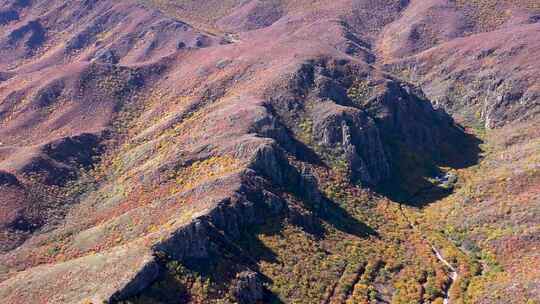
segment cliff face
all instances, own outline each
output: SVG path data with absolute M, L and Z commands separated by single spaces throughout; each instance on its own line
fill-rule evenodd
M 404 284 L 413 284 L 421 297 L 436 302 L 448 288 L 443 269 L 424 247 L 426 239 L 403 221 L 400 203 L 425 205 L 408 200 L 427 188 L 441 188 L 438 194 L 450 194 L 434 181 L 452 169 L 463 169 L 478 160 L 478 143 L 443 110 L 458 114 L 473 107 L 494 78 L 471 73 L 475 69 L 487 69 L 483 58 L 475 58 L 467 73 L 455 68 L 439 71 L 441 62 L 452 48 L 471 54 L 463 40 L 401 49 L 387 33 L 407 21 L 420 5 L 413 1 L 249 1 L 199 4 L 195 1 L 125 2 L 103 1 L 0 1 L 0 195 L 0 296 L 8 303 L 68 303 L 132 301 L 137 303 L 218 302 L 294 301 L 334 303 L 358 301 L 375 293 L 384 301 L 409 299 Z M 535 83 L 522 72 L 515 74 L 525 86 L 512 85 L 509 92 L 493 87 L 496 101 L 486 97 L 481 117 L 489 127 L 511 123 L 511 118 L 532 119 L 537 95 L 521 92 Z M 289 268 L 311 262 L 318 267 L 290 272 L 294 279 L 325 282 L 323 287 L 290 290 L 283 280 Z M 482 84 L 466 92 L 477 97 L 446 100 L 445 84 L 458 85 L 457 77 L 466 81 L 467 87 L 476 85 L 467 76 Z M 517 25 L 511 31 L 522 31 L 524 41 L 531 40 L 537 25 Z M 403 282 L 423 263 L 428 267 L 415 282 Z M 509 61 L 519 66 L 520 51 L 535 47 L 527 43 Z M 448 40 L 465 33 L 458 29 L 442 36 Z M 296 242 L 310 248 L 297 251 Z M 201 13 L 212 4 L 212 14 Z M 393 262 L 411 257 L 411 263 Z M 376 280 L 383 268 L 389 273 Z

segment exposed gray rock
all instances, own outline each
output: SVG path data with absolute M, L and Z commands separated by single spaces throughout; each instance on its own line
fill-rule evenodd
M 159 264 L 153 261 L 142 266 L 142 268 L 129 283 L 127 283 L 125 287 L 119 290 L 114 294 L 111 297 L 108 302 L 113 303 L 117 300 L 125 299 L 131 296 L 135 295 L 147 287 L 158 278 L 160 271 Z
M 281 186 L 285 185 L 287 181 L 287 170 L 283 170 L 284 168 L 289 170 L 289 166 L 285 158 L 278 151 L 279 147 L 275 144 L 270 144 L 268 145 L 263 145 L 257 150 L 255 158 L 252 163 L 252 168 L 256 171 L 271 179 L 272 181 Z
M 231 294 L 236 301 L 240 304 L 254 304 L 263 299 L 264 294 L 263 291 L 263 286 L 258 274 L 252 271 L 245 271 L 237 274 L 236 279 L 231 288 Z
M 208 231 L 208 222 L 202 219 L 198 219 L 176 231 L 168 238 L 164 241 L 154 246 L 154 250 L 157 251 L 164 252 L 171 257 L 178 260 L 182 260 L 188 258 L 204 258 L 208 257 L 209 236 Z
M 263 196 L 263 200 L 266 205 L 271 212 L 272 215 L 279 215 L 285 208 L 286 210 L 286 202 L 280 197 L 273 193 L 269 191 L 263 190 L 262 192 Z
M 430 154 L 436 154 L 443 138 L 447 138 L 447 134 L 452 134 L 453 121 L 449 116 L 435 110 L 429 101 L 423 98 L 423 92 L 406 84 L 393 81 L 388 81 L 381 85 L 382 93 L 374 96 L 365 103 L 365 108 L 369 115 L 374 118 L 381 133 L 391 138 L 395 141 L 399 141 L 411 150 L 421 151 Z
M 405 149 L 412 153 L 420 153 L 427 158 L 441 159 L 440 151 L 441 144 L 452 141 L 457 133 L 452 119 L 444 111 L 435 109 L 418 88 L 385 75 L 377 75 L 364 67 L 345 62 L 336 62 L 320 60 L 305 62 L 289 81 L 284 92 L 273 95 L 278 97 L 272 100 L 272 114 L 280 121 L 271 125 L 284 125 L 307 144 L 327 165 L 346 170 L 352 180 L 367 185 L 375 186 L 390 178 L 393 171 L 392 167 L 404 153 L 396 153 L 396 149 Z M 357 81 L 366 81 L 369 89 L 368 93 L 349 96 L 348 89 Z M 298 152 L 287 148 L 282 142 L 288 142 L 283 136 L 278 142 L 289 151 Z
M 288 162 L 283 150 L 275 143 L 270 145 L 263 145 L 258 151 L 252 164 L 252 168 L 261 175 L 271 180 L 273 184 L 279 186 L 283 190 L 291 192 L 315 204 L 319 204 L 323 201 L 323 197 L 318 188 L 317 181 L 315 177 L 308 171 L 300 172 Z
M 334 165 L 341 166 L 340 161 L 345 161 L 347 166 L 351 171 L 351 179 L 360 181 L 364 183 L 373 185 L 378 183 L 388 177 L 390 173 L 390 166 L 379 134 L 379 130 L 373 120 L 360 110 L 354 108 L 338 106 L 339 105 L 327 102 L 318 107 L 316 111 L 312 113 L 313 121 L 313 137 L 316 145 L 319 145 L 323 150 L 323 156 L 326 156 L 330 162 L 335 162 Z

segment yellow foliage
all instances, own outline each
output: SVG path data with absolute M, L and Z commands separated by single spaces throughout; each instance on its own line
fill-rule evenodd
M 176 172 L 174 176 L 176 187 L 171 190 L 174 194 L 192 189 L 201 184 L 207 181 L 219 178 L 232 173 L 237 172 L 243 168 L 242 164 L 239 160 L 229 156 L 217 156 L 201 161 L 194 162 L 190 167 L 183 168 Z

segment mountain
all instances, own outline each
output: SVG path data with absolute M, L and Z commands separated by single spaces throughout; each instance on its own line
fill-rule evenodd
M 220 1 L 172 0 L 0 0 L 0 296 L 4 303 L 538 303 L 540 299 L 540 259 L 538 255 L 540 218 L 540 3 L 532 0 L 224 0 Z

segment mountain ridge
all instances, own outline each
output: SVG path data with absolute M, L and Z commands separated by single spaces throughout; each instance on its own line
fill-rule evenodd
M 428 219 L 441 217 L 433 208 L 454 198 L 453 186 L 438 182 L 446 175 L 462 178 L 490 156 L 482 151 L 485 145 L 496 145 L 491 150 L 525 149 L 521 163 L 534 162 L 534 146 L 525 148 L 523 142 L 499 146 L 482 132 L 507 132 L 516 123 L 536 123 L 538 96 L 536 89 L 535 36 L 540 28 L 534 17 L 538 10 L 518 1 L 521 10 L 503 22 L 472 25 L 472 34 L 455 27 L 456 21 L 477 16 L 448 1 L 340 1 L 330 4 L 323 1 L 261 1 L 210 3 L 202 5 L 196 1 L 133 2 L 93 1 L 10 1 L 2 0 L 0 51 L 6 55 L 0 63 L 0 137 L 0 192 L 7 197 L 1 212 L 0 294 L 9 303 L 85 303 L 128 301 L 138 303 L 295 301 L 337 303 L 369 301 L 412 303 L 421 299 L 437 303 L 447 291 L 454 302 L 474 297 L 449 282 L 448 271 L 432 254 L 432 243 L 461 252 L 454 260 L 462 281 L 490 283 L 483 275 L 470 269 L 482 264 L 437 233 Z M 288 259 L 296 254 L 302 263 L 320 256 L 322 274 L 308 269 L 305 278 Z M 408 219 L 401 217 L 403 207 L 424 225 L 420 232 L 408 228 Z M 316 279 L 327 286 L 294 290 L 288 284 Z M 427 23 L 438 37 L 431 43 L 432 33 L 421 32 L 411 20 Z M 512 43 L 499 43 L 494 37 L 518 34 Z M 215 16 L 200 19 L 207 6 L 215 7 Z M 432 12 L 449 17 L 439 24 L 433 24 Z M 294 241 L 312 246 L 304 252 L 295 247 Z M 293 280 L 287 284 L 282 276 L 290 271 Z M 525 138 L 537 139 L 531 131 L 524 131 Z M 497 0 L 497 8 L 511 3 Z M 415 273 L 422 263 L 429 269 Z M 533 198 L 524 202 L 535 209 Z M 455 120 L 477 130 L 461 127 Z M 504 75 L 512 70 L 512 80 Z

